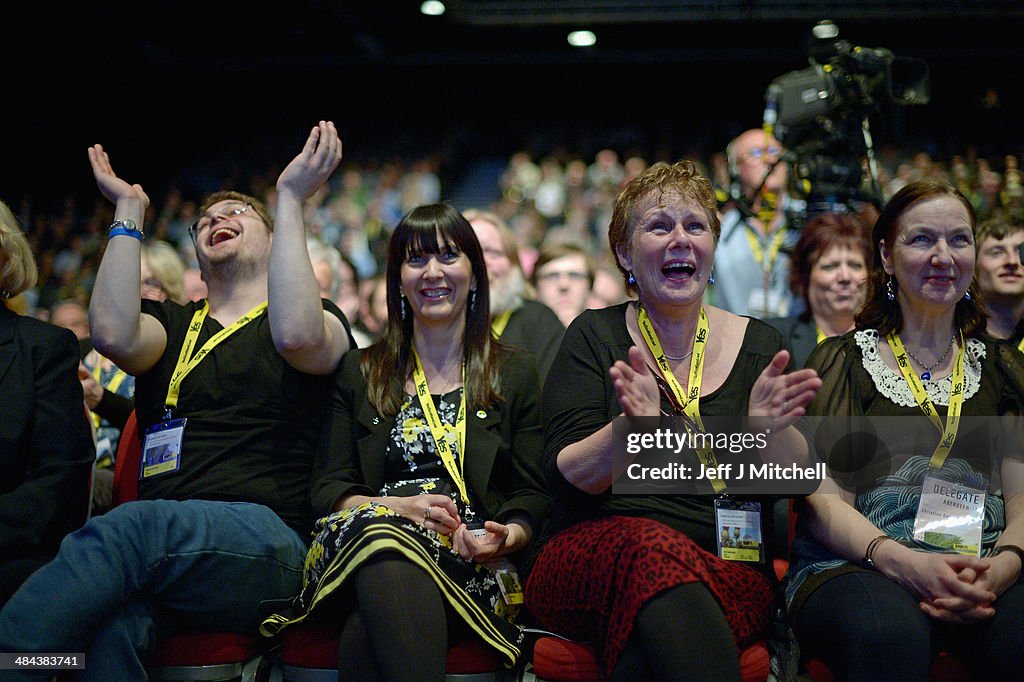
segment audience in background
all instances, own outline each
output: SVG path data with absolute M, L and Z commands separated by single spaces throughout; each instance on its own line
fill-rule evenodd
M 532 282 L 537 292 L 537 300 L 551 308 L 557 315 L 563 326 L 568 327 L 578 314 L 587 308 L 590 296 L 595 280 L 595 269 L 593 260 L 582 246 L 566 243 L 556 243 L 542 247 L 534 267 Z
M 598 309 L 618 304 L 624 302 L 630 298 L 623 283 L 622 279 L 618 272 L 609 266 L 602 266 L 597 268 L 587 304 L 587 309 Z
M 474 210 L 465 211 L 465 216 L 471 225 L 483 250 L 491 292 L 491 324 L 494 335 L 505 343 L 529 350 L 537 361 L 541 382 L 545 379 L 564 331 L 564 326 L 550 308 L 534 299 L 535 293 L 527 283 L 521 266 L 517 245 L 510 229 L 496 214 Z
M 1019 215 L 1008 215 L 992 218 L 980 224 L 976 234 L 977 254 L 977 282 L 988 317 L 986 331 L 989 336 L 999 339 L 1008 339 L 1015 344 L 1021 344 L 1024 339 L 1024 272 L 1021 249 L 1024 244 L 1024 222 Z
M 198 301 L 207 297 L 208 291 L 205 283 L 202 278 L 202 274 L 198 268 L 187 268 L 184 273 L 183 278 L 183 294 L 186 301 Z
M 790 315 L 793 298 L 788 285 L 789 263 L 788 254 L 800 234 L 789 224 L 785 210 L 787 206 L 787 165 L 781 162 L 782 148 L 778 140 L 758 128 L 745 131 L 728 144 L 727 155 L 733 186 L 731 201 L 722 218 L 721 238 L 716 255 L 715 270 L 717 275 L 713 290 L 713 300 L 716 305 L 739 315 L 749 315 L 760 318 Z
M 796 366 L 802 367 L 813 350 L 824 338 L 840 335 L 853 330 L 856 316 L 866 300 L 867 276 L 873 260 L 873 250 L 868 241 L 868 229 L 853 215 L 826 213 L 814 218 L 804 227 L 792 255 L 789 285 L 794 295 L 803 301 L 804 311 L 797 316 L 765 319 L 787 339 Z

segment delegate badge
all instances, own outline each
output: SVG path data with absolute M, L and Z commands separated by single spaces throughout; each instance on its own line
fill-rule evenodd
M 753 501 L 740 501 L 723 497 L 719 497 L 714 500 L 716 521 L 718 556 L 725 560 L 763 563 L 766 557 L 763 536 L 761 503 Z
M 957 553 L 980 557 L 986 492 L 987 485 L 948 480 L 936 474 L 930 474 L 924 478 L 919 506 L 914 525 L 913 539 L 949 549 Z
M 153 425 L 147 429 L 143 446 L 140 469 L 140 480 L 176 470 L 180 467 L 180 457 L 184 430 L 187 418 L 182 418 L 164 421 Z

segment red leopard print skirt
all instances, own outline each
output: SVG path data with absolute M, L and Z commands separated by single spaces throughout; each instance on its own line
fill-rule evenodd
M 542 626 L 558 634 L 594 644 L 606 675 L 610 674 L 631 634 L 636 617 L 643 605 L 655 595 L 674 586 L 698 581 L 704 584 L 720 605 L 741 650 L 762 637 L 774 614 L 775 602 L 772 587 L 766 576 L 747 565 L 723 560 L 699 547 L 685 535 L 659 522 L 635 517 L 614 516 L 584 522 L 562 531 L 546 544 L 532 570 L 526 589 L 526 605 Z

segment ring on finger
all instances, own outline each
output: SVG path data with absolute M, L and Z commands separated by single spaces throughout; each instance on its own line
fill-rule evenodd
M 783 407 L 783 413 L 788 413 L 788 401 L 784 400 Z
M 427 506 L 424 511 L 424 522 L 429 521 L 427 520 L 432 520 L 431 513 L 431 506 Z

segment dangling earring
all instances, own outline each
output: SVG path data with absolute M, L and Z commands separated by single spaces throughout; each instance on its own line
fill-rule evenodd
M 713 274 L 713 268 L 709 275 L 708 279 L 708 283 L 709 285 L 713 285 L 715 284 L 715 280 Z
M 475 288 L 471 290 L 470 303 L 470 310 L 471 310 L 475 309 L 476 299 L 476 290 Z
M 405 301 L 404 294 L 400 293 L 400 317 L 402 321 L 405 321 L 406 317 Z
M 628 272 L 627 283 L 630 286 L 634 286 L 636 285 L 636 281 L 632 272 Z
M 964 300 L 968 302 L 971 301 L 971 295 L 969 290 L 967 290 L 964 296 Z
M 892 283 L 894 279 L 890 276 L 886 283 L 886 297 L 890 302 L 895 300 L 895 296 Z

